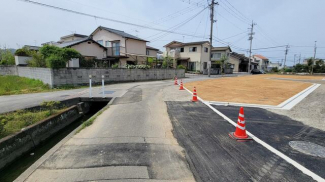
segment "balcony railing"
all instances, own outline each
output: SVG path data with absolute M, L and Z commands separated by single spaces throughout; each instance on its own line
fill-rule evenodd
M 172 57 L 173 58 L 179 58 L 180 56 L 180 51 L 178 50 L 171 50 L 168 52 L 168 56 Z
M 125 47 L 120 46 L 118 47 L 107 47 L 107 56 L 118 56 L 125 55 Z

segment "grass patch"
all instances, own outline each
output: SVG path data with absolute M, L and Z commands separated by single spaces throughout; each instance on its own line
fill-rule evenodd
M 59 102 L 49 101 L 51 102 L 45 102 L 41 104 L 43 105 L 44 109 L 37 111 L 18 110 L 18 111 L 8 113 L 0 114 L 0 139 L 20 131 L 22 129 L 49 117 L 63 111 L 67 107 L 63 107 L 59 108 L 58 106 Z
M 102 114 L 105 110 L 109 108 L 109 106 L 105 106 L 103 109 L 98 112 L 93 116 L 82 124 L 80 128 L 78 129 L 76 133 L 78 133 L 85 128 L 93 124 L 93 123 L 98 116 Z
M 66 90 L 80 88 L 87 87 L 85 86 L 79 86 L 69 85 L 61 86 L 57 88 L 53 89 L 50 88 L 48 84 L 44 84 L 43 82 L 39 80 L 22 77 L 10 75 L 6 75 L 8 76 L 0 76 L 0 95 L 7 95 L 24 94 L 31 93 L 48 92 L 53 91 Z

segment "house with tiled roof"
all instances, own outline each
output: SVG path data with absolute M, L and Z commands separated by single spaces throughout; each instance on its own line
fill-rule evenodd
M 253 62 L 252 66 L 254 66 L 250 69 L 257 69 L 267 71 L 267 67 L 269 66 L 269 59 L 262 55 L 253 55 L 251 61 L 252 59 L 252 64 Z M 253 64 L 256 63 L 255 65 Z
M 196 71 L 203 72 L 204 69 L 207 69 L 207 64 L 209 60 L 209 50 L 210 45 L 208 41 L 190 42 L 185 43 L 177 41 L 172 41 L 164 46 L 166 49 L 164 53 L 164 57 L 170 57 L 173 61 L 173 66 L 175 69 L 178 65 L 182 65 L 186 67 L 188 71 Z
M 101 26 L 100 26 L 91 33 L 90 37 L 95 41 L 107 48 L 107 55 L 106 60 L 109 60 L 110 64 L 118 63 L 119 67 L 123 67 L 127 64 L 133 64 L 131 65 L 142 64 L 146 64 L 149 57 L 156 58 L 158 54 L 151 53 L 154 52 L 153 48 L 147 46 L 146 44 L 148 41 L 133 35 L 127 33 L 123 31 L 110 28 Z

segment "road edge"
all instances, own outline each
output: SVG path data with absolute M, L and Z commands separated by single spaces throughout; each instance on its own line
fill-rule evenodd
M 69 140 L 77 133 L 82 126 L 82 124 L 76 128 L 69 134 L 53 147 L 48 151 L 41 157 L 28 168 L 19 176 L 13 181 L 16 182 L 22 182 L 26 180 L 33 172 L 51 156 Z M 113 97 L 106 106 L 93 115 L 95 116 L 98 113 L 105 110 L 114 102 L 115 98 L 116 97 Z M 92 118 L 93 116 L 86 121 L 84 122 L 86 122 Z

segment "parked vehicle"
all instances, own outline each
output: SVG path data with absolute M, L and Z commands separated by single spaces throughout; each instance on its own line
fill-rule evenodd
M 251 70 L 251 74 L 264 74 L 266 73 L 262 70 L 255 69 Z

